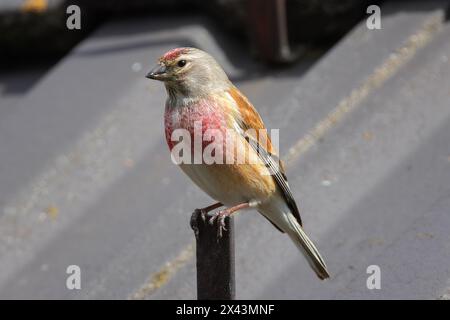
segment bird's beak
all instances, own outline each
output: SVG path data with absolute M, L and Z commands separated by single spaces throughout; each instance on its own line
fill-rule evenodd
M 146 75 L 146 78 L 157 80 L 163 80 L 165 75 L 167 75 L 167 68 L 164 64 L 160 64 L 156 66 Z

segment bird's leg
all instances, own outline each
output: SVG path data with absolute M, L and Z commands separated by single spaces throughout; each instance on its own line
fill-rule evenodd
M 225 218 L 230 216 L 237 211 L 243 209 L 248 208 L 251 206 L 249 202 L 239 204 L 235 206 L 221 210 L 217 212 L 210 218 L 209 223 L 212 225 L 217 218 L 218 224 L 218 236 L 222 238 L 222 230 L 226 231 L 225 224 Z
M 201 216 L 203 221 L 204 221 L 205 223 L 208 212 L 212 211 L 213 210 L 223 206 L 223 204 L 219 202 L 218 202 L 204 208 L 199 209 L 195 209 L 196 212 L 200 213 Z

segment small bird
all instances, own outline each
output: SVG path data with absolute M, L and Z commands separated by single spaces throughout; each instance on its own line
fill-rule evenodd
M 214 132 L 218 134 L 205 140 L 215 143 L 216 148 L 211 153 L 214 159 L 224 160 L 211 163 L 204 161 L 188 161 L 177 163 L 196 185 L 217 202 L 200 210 L 204 218 L 211 211 L 223 206 L 226 208 L 213 214 L 210 223 L 218 220 L 220 234 L 224 228 L 224 219 L 242 209 L 254 208 L 272 223 L 280 231 L 287 234 L 304 255 L 312 268 L 320 279 L 329 278 L 328 270 L 318 250 L 303 229 L 299 211 L 288 184 L 284 168 L 273 147 L 262 119 L 252 104 L 231 82 L 224 71 L 211 55 L 197 48 L 184 47 L 172 49 L 159 58 L 157 65 L 145 77 L 164 82 L 168 96 L 166 101 L 164 119 L 166 140 L 172 153 L 178 148 L 173 136 L 176 130 L 183 130 L 190 135 L 179 142 L 195 157 L 195 140 L 199 139 L 202 152 L 209 148 L 204 139 L 207 132 Z

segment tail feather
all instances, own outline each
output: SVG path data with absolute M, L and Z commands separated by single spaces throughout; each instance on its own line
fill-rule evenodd
M 295 218 L 291 213 L 287 213 L 286 217 L 291 228 L 288 228 L 291 230 L 285 230 L 296 245 L 304 255 L 312 268 L 320 279 L 323 280 L 330 277 L 325 263 L 318 250 L 299 224 Z

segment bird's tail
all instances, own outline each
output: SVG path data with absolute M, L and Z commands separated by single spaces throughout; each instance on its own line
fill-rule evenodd
M 286 214 L 287 221 L 290 227 L 289 230 L 284 230 L 290 237 L 306 258 L 308 262 L 319 278 L 323 280 L 330 277 L 325 263 L 318 250 L 299 224 L 295 218 L 291 213 Z

